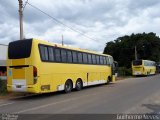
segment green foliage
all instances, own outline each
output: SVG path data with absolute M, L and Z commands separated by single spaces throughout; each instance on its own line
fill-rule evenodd
M 131 68 L 121 67 L 119 67 L 118 70 L 118 76 L 131 76 L 132 75 L 132 71 Z
M 158 62 L 160 61 L 160 39 L 156 34 L 151 32 L 152 33 L 133 34 L 129 36 L 126 35 L 122 37 L 120 37 L 113 41 L 106 43 L 106 46 L 104 50 L 104 54 L 109 54 L 113 56 L 116 61 L 118 61 L 120 67 L 132 68 L 131 67 L 131 61 L 135 59 L 135 45 L 137 48 L 138 59 L 145 59 L 152 60 Z
M 6 94 L 7 92 L 7 85 L 6 81 L 0 80 L 0 95 Z

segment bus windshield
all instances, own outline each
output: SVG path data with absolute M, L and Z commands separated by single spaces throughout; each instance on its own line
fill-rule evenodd
M 16 41 L 9 43 L 8 52 L 8 58 L 11 59 L 15 59 L 26 58 L 30 57 L 32 44 L 32 39 L 27 39 L 23 40 Z
M 142 60 L 135 60 L 134 62 L 133 60 L 133 65 L 136 65 L 134 66 L 138 65 L 142 65 Z

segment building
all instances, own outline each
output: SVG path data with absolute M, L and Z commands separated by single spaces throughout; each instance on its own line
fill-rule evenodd
M 6 63 L 7 55 L 8 45 L 0 44 L 0 79 L 6 79 L 7 72 L 6 71 Z

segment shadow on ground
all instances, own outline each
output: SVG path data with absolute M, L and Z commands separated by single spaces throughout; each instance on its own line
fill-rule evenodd
M 76 91 L 74 88 L 71 93 L 66 93 L 63 91 L 53 92 L 49 93 L 37 94 L 28 94 L 24 96 L 16 98 L 9 99 L 12 100 L 20 101 L 27 100 L 32 100 L 43 99 L 51 97 L 64 95 L 67 94 L 71 94 L 77 92 L 82 92 L 86 90 L 95 89 L 97 86 L 97 88 L 100 87 L 106 87 L 111 88 L 109 87 L 114 87 L 114 83 L 109 83 L 111 84 L 103 85 L 105 84 L 97 85 L 89 86 L 82 89 L 82 91 Z
M 148 114 L 160 114 L 160 105 L 158 104 L 143 104 L 142 106 L 147 108 L 148 109 L 154 111 Z

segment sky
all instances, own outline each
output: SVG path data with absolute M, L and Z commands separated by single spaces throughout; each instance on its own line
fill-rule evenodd
M 29 3 L 39 8 L 46 13 L 60 21 L 64 24 L 77 30 L 81 32 L 80 33 L 71 30 L 63 25 L 59 24 L 49 17 L 40 12 L 27 4 L 23 12 L 24 16 L 24 32 L 25 38 L 36 38 L 47 41 L 61 44 L 62 34 L 64 39 L 64 44 L 67 46 L 79 47 L 80 48 L 92 50 L 99 52 L 103 52 L 105 46 L 107 42 L 112 41 L 119 37 L 126 35 L 130 35 L 133 33 L 140 33 L 147 32 L 145 33 L 153 32 L 160 36 L 160 0 L 42 0 L 28 0 Z M 18 4 L 18 0 L 0 0 L 0 44 L 7 44 L 12 41 L 19 40 L 19 23 Z M 23 0 L 24 5 L 27 0 Z

